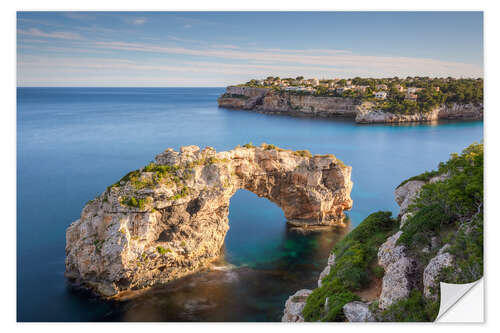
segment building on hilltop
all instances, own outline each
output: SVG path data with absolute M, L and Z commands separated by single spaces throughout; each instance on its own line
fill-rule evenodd
M 410 87 L 408 87 L 407 92 L 409 94 L 414 94 L 422 90 L 422 88 Z
M 310 79 L 309 79 L 305 82 L 308 82 L 306 83 L 311 85 L 314 86 L 318 86 L 319 84 L 319 80 L 316 78 L 312 78 Z
M 398 84 L 394 86 L 395 89 L 400 92 L 402 92 L 406 89 L 401 85 Z
M 418 97 L 418 95 L 416 94 L 408 94 L 410 93 L 406 94 L 405 99 L 405 100 L 416 101 L 417 101 Z
M 362 85 L 358 86 L 354 86 L 354 90 L 360 92 L 364 92 L 362 93 L 366 92 L 366 91 L 369 86 L 365 85 Z

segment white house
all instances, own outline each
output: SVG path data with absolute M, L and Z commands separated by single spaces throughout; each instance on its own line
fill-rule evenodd
M 386 99 L 387 95 L 387 93 L 383 91 L 379 91 L 374 93 L 375 98 L 380 99 Z
M 312 78 L 306 81 L 308 82 L 308 83 L 313 86 L 318 86 L 319 84 L 319 80 L 316 78 Z
M 356 91 L 363 92 L 367 91 L 365 90 L 370 86 L 365 86 L 361 85 L 359 86 L 355 86 L 354 89 Z
M 407 93 L 410 94 L 414 94 L 422 89 L 420 88 L 412 87 L 408 87 L 407 89 Z

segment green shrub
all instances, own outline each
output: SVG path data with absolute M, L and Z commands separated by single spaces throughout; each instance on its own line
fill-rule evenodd
M 126 206 L 138 208 L 142 211 L 145 207 L 145 200 L 143 199 L 138 199 L 134 197 L 123 197 L 120 202 L 122 205 L 126 205 Z
M 437 173 L 449 175 L 445 180 L 424 185 L 414 203 L 408 209 L 413 213 L 402 228 L 403 232 L 397 243 L 406 244 L 413 252 L 418 252 L 418 246 L 426 243 L 432 237 L 440 237 L 445 227 L 455 230 L 461 230 L 465 224 L 480 226 L 478 233 L 482 236 L 483 188 L 483 145 L 475 143 L 463 150 L 462 154 L 452 154 L 451 158 L 445 163 L 440 163 Z M 459 232 L 448 241 L 453 241 L 453 237 L 459 242 Z M 481 255 L 477 250 L 474 255 Z M 477 244 L 480 240 L 474 239 Z M 469 241 L 474 238 L 470 236 Z
M 293 154 L 297 156 L 311 158 L 312 156 L 312 155 L 309 150 L 297 150 L 299 151 L 295 151 Z
M 401 300 L 393 304 L 387 309 L 382 312 L 381 317 L 383 321 L 394 322 L 426 322 L 431 321 L 435 318 L 430 318 L 427 310 L 426 305 L 421 292 L 417 289 L 411 290 L 410 297 Z
M 359 299 L 353 292 L 364 288 L 368 286 L 373 277 L 377 276 L 375 270 L 377 258 L 377 249 L 397 227 L 396 221 L 391 218 L 391 212 L 377 212 L 370 215 L 356 228 L 334 247 L 333 251 L 336 256 L 335 264 L 328 275 L 322 281 L 322 287 L 315 289 L 307 299 L 303 312 L 304 318 L 308 321 L 318 321 L 343 320 L 342 306 L 351 301 Z M 324 305 L 327 298 L 329 299 L 329 311 L 325 314 Z
M 373 270 L 375 276 L 380 279 L 383 278 L 383 277 L 385 273 L 384 268 L 378 265 L 374 267 Z
M 160 255 L 164 255 L 164 254 L 172 252 L 171 249 L 166 249 L 161 246 L 157 246 L 157 251 Z
M 414 215 L 409 218 L 402 229 L 403 233 L 398 240 L 398 244 L 403 244 L 407 246 L 424 245 L 429 242 L 430 239 L 442 230 L 443 226 L 452 222 L 453 220 L 441 206 L 437 204 L 423 207 L 414 213 Z
M 428 171 L 416 176 L 414 176 L 405 180 L 400 184 L 396 187 L 398 188 L 404 185 L 410 181 L 414 181 L 417 180 L 426 182 L 430 180 L 432 178 L 439 175 L 439 172 L 437 171 Z
M 175 195 L 168 198 L 168 200 L 177 200 L 181 198 L 186 197 L 190 192 L 188 187 L 187 186 L 183 186 L 180 192 L 179 192 Z
M 447 250 L 455 257 L 453 266 L 443 269 L 440 274 L 439 280 L 449 283 L 462 284 L 474 282 L 480 278 L 483 274 L 483 218 L 482 214 L 477 216 L 472 220 L 469 229 L 467 233 L 462 229 L 455 233 L 449 243 L 451 247 Z
M 449 245 L 448 252 L 454 255 L 454 264 L 450 267 L 445 268 L 440 272 L 438 280 L 443 282 L 461 284 L 477 281 L 483 274 L 483 145 L 475 143 L 468 147 L 460 154 L 452 154 L 450 159 L 444 163 L 440 163 L 438 170 L 439 174 L 446 174 L 447 178 L 441 181 L 424 185 L 414 203 L 409 208 L 412 214 L 407 220 L 402 230 L 398 243 L 405 245 L 420 263 L 419 268 L 419 275 L 430 258 L 435 255 L 436 248 L 428 256 L 422 252 L 422 247 L 430 245 L 430 240 L 435 236 L 441 244 L 445 243 Z M 431 320 L 436 312 L 435 305 L 426 303 L 427 319 Z M 435 293 L 439 292 L 436 287 Z M 420 319 L 415 316 L 414 320 Z
M 344 305 L 350 302 L 355 301 L 359 301 L 360 299 L 358 296 L 349 291 L 344 291 L 342 292 L 336 293 L 328 298 L 328 311 L 326 315 L 323 319 L 323 321 L 344 321 L 345 317 L 342 309 Z
M 252 142 L 250 142 L 248 143 L 243 145 L 243 147 L 248 148 L 255 148 L 257 147 L 253 145 Z

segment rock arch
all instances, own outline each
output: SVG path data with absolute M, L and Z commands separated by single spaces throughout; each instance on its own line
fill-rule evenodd
M 332 155 L 312 156 L 306 151 L 291 151 L 264 144 L 259 148 L 249 145 L 218 153 L 210 146 L 202 150 L 196 146 L 181 147 L 180 152 L 169 149 L 156 156 L 155 163 L 130 173 L 85 206 L 79 219 L 69 226 L 66 233 L 66 277 L 94 290 L 102 296 L 113 296 L 124 290 L 145 288 L 154 284 L 167 282 L 198 270 L 219 255 L 228 227 L 229 200 L 238 189 L 246 189 L 277 204 L 283 211 L 288 223 L 301 227 L 324 226 L 344 226 L 344 210 L 351 208 L 351 167 L 346 166 Z

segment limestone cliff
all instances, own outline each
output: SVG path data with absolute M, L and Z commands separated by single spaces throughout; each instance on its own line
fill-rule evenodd
M 318 96 L 281 91 L 265 88 L 256 88 L 241 86 L 229 86 L 224 94 L 218 98 L 219 107 L 249 110 L 262 113 L 283 114 L 300 116 L 323 117 L 337 117 L 341 116 L 354 118 L 357 123 L 394 123 L 417 122 L 428 122 L 446 119 L 479 120 L 483 118 L 483 105 L 461 104 L 443 105 L 427 113 L 409 114 L 396 114 L 375 109 L 373 102 L 360 102 L 353 98 Z
M 442 119 L 479 120 L 483 118 L 483 105 L 465 104 L 452 104 L 451 106 L 443 105 L 434 109 L 427 113 L 409 114 L 396 114 L 374 109 L 361 109 L 356 115 L 355 119 L 357 123 L 394 123 L 417 122 L 428 122 L 437 121 Z
M 364 107 L 356 104 L 354 99 L 338 97 L 320 97 L 308 95 L 302 95 L 281 91 L 277 91 L 266 88 L 252 88 L 248 87 L 228 86 L 225 94 L 218 98 L 219 106 L 229 108 L 252 110 L 257 112 L 322 117 L 344 116 L 353 118 L 357 113 L 358 108 Z
M 482 277 L 483 271 L 483 145 L 475 143 L 466 148 L 461 154 L 452 154 L 449 161 L 440 164 L 437 170 L 421 174 L 404 181 L 395 191 L 395 198 L 400 208 L 397 219 L 391 218 L 391 212 L 378 212 L 371 214 L 334 247 L 327 265 L 320 275 L 317 288 L 309 292 L 305 301 L 301 298 L 300 313 L 288 303 L 285 308 L 283 321 L 303 321 L 433 321 L 438 314 L 440 297 L 439 282 L 456 283 L 471 283 Z M 290 309 L 294 310 L 293 315 L 289 315 Z
M 103 296 L 111 296 L 126 290 L 143 288 L 159 283 L 167 282 L 198 270 L 219 255 L 228 227 L 228 211 L 230 198 L 239 189 L 246 189 L 275 203 L 281 207 L 289 223 L 301 227 L 322 226 L 344 226 L 344 210 L 351 208 L 351 167 L 346 166 L 332 155 L 312 156 L 306 151 L 291 151 L 264 144 L 260 147 L 248 145 L 224 152 L 218 152 L 209 147 L 202 150 L 196 146 L 182 147 L 179 153 L 170 148 L 156 156 L 155 162 L 128 174 L 84 207 L 80 218 L 69 226 L 66 233 L 66 276 Z

